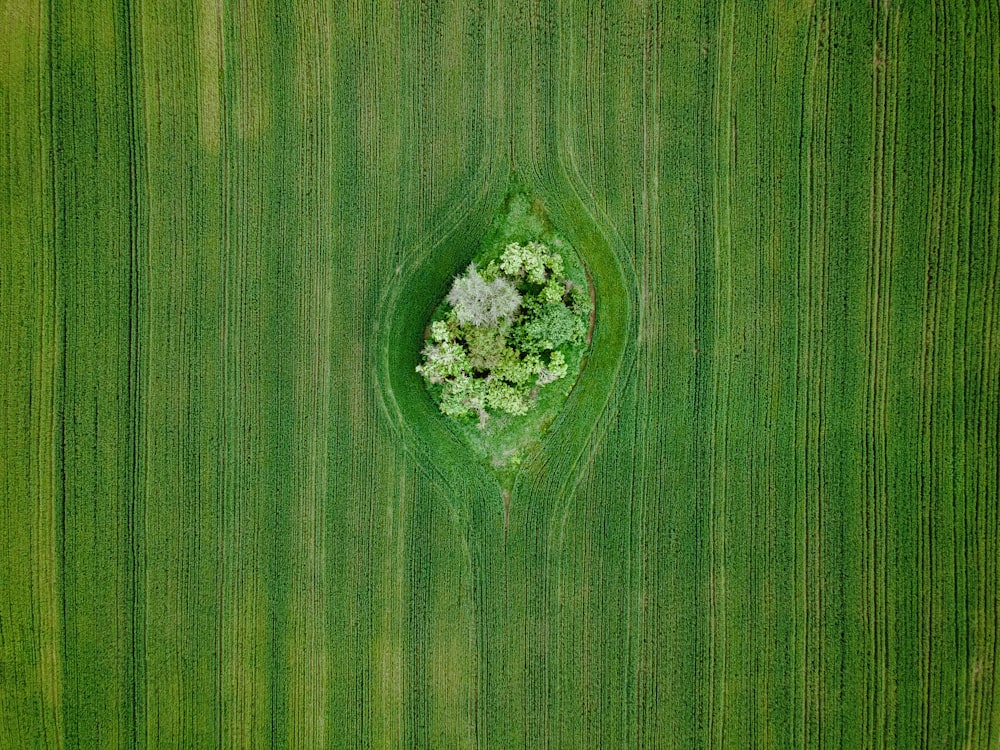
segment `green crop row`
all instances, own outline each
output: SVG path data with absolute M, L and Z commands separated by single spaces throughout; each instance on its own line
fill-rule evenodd
M 1000 742 L 998 637 L 1000 133 L 1000 6 L 981 3 L 502 2 L 344 3 L 187 0 L 0 0 L 0 744 L 0 749 L 96 747 L 649 748 L 800 747 L 996 748 Z M 560 415 L 508 489 L 482 468 L 449 428 L 415 373 L 425 324 L 455 274 L 469 263 L 515 175 L 581 255 L 596 289 L 596 322 L 589 362 Z

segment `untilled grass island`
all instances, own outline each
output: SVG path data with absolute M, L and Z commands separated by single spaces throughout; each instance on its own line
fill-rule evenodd
M 505 477 L 516 470 L 528 449 L 542 438 L 559 413 L 586 363 L 594 310 L 592 292 L 582 260 L 570 243 L 552 225 L 540 201 L 518 191 L 510 194 L 486 234 L 474 259 L 454 277 L 448 291 L 428 322 L 418 370 L 437 407 L 478 456 Z

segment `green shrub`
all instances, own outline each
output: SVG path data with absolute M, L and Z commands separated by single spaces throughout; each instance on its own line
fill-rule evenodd
M 575 314 L 561 302 L 553 303 L 549 302 L 542 305 L 536 315 L 528 319 L 516 329 L 514 335 L 522 350 L 536 353 L 557 348 L 567 343 L 581 343 L 586 332 L 586 325 L 579 315 Z
M 467 345 L 469 361 L 473 369 L 486 371 L 495 368 L 499 363 L 507 347 L 506 332 L 502 327 L 473 327 L 469 328 L 465 335 Z
M 525 195 L 515 195 L 510 200 L 507 215 L 502 227 L 502 232 L 505 237 L 527 239 L 540 237 L 544 230 L 544 225 L 540 217 L 531 210 L 531 204 Z

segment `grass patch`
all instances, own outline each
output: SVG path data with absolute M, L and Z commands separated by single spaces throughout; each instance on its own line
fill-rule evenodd
M 437 306 L 425 331 L 421 366 L 417 367 L 431 396 L 453 429 L 473 450 L 477 457 L 495 470 L 508 490 L 526 453 L 537 447 L 571 392 L 586 361 L 593 321 L 593 294 L 583 262 L 571 244 L 553 226 L 540 201 L 514 189 L 481 240 L 477 254 L 466 271 L 455 276 L 449 293 Z

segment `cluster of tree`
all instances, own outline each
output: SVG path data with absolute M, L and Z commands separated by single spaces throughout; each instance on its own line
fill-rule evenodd
M 565 348 L 584 344 L 591 304 L 587 291 L 563 277 L 563 258 L 558 251 L 539 241 L 507 243 L 500 257 L 479 270 L 474 263 L 454 279 L 441 316 L 432 323 L 417 371 L 432 385 L 442 413 L 456 418 L 478 416 L 480 427 L 486 424 L 492 411 L 522 416 L 534 408 L 539 389 L 566 376 L 568 369 Z

